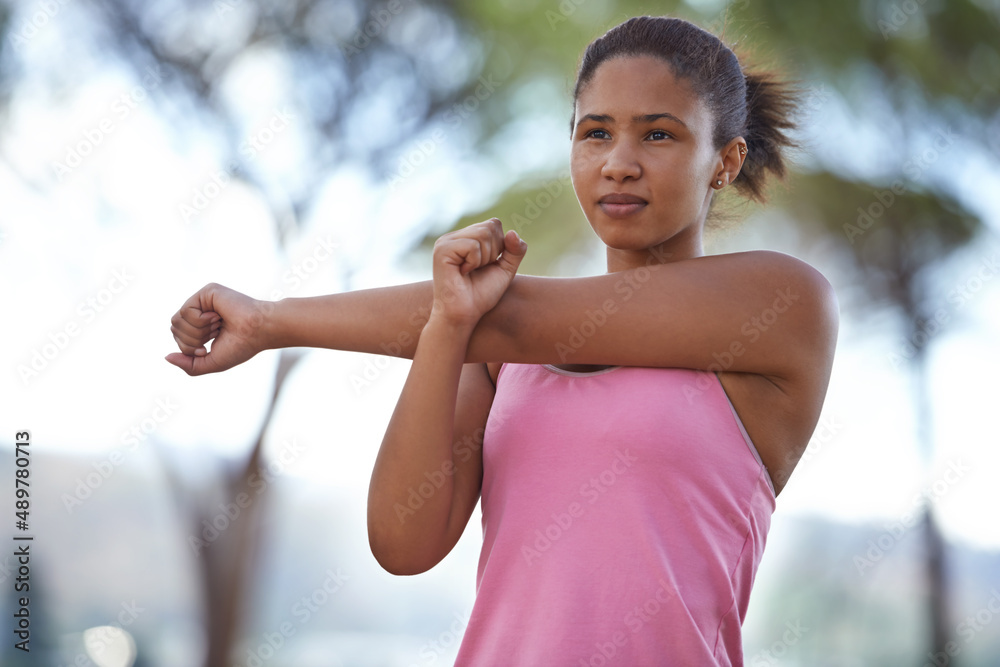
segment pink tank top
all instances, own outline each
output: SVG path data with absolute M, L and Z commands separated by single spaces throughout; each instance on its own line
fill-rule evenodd
M 482 503 L 484 539 L 478 569 L 476 599 L 456 662 L 458 666 L 598 667 L 616 665 L 743 665 L 741 628 L 775 504 L 771 480 L 717 376 L 712 372 L 670 368 L 617 367 L 586 373 L 566 371 L 549 365 L 503 364 L 484 437 Z

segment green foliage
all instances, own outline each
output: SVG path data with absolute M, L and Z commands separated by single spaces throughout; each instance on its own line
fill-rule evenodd
M 497 201 L 458 220 L 451 229 L 455 230 L 495 217 L 500 219 L 506 229 L 515 229 L 528 243 L 528 251 L 518 271 L 523 274 L 540 275 L 552 275 L 555 263 L 569 251 L 582 249 L 589 243 L 594 242 L 594 235 L 578 203 L 568 174 L 564 172 L 551 178 L 527 179 L 503 193 Z M 430 234 L 423 239 L 423 247 L 430 248 L 439 234 Z
M 901 187 L 902 182 L 876 183 L 847 180 L 828 171 L 795 176 L 786 206 L 800 224 L 811 226 L 830 236 L 843 251 L 844 261 L 853 264 L 857 276 L 872 304 L 879 307 L 898 306 L 909 319 L 922 316 L 923 303 L 930 295 L 926 271 L 972 241 L 981 230 L 981 220 L 950 195 L 923 190 L 915 191 Z

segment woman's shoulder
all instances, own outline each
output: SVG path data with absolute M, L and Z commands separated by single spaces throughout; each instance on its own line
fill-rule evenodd
M 703 256 L 690 261 L 708 260 L 718 267 L 726 267 L 731 280 L 742 285 L 763 286 L 774 291 L 787 305 L 803 303 L 809 305 L 813 315 L 834 326 L 839 325 L 839 305 L 834 287 L 823 273 L 807 262 L 790 254 L 774 250 L 760 249 Z
M 709 260 L 728 263 L 734 263 L 764 271 L 781 273 L 791 277 L 800 276 L 804 278 L 821 281 L 829 285 L 830 283 L 820 271 L 805 261 L 788 253 L 769 249 L 749 250 L 700 256 L 692 260 Z
M 738 303 L 748 305 L 752 315 L 739 331 L 754 341 L 765 331 L 789 359 L 794 357 L 811 367 L 817 364 L 826 367 L 831 365 L 839 334 L 840 307 L 833 285 L 820 271 L 806 261 L 789 254 L 773 250 L 750 250 L 695 258 L 685 261 L 702 262 L 703 276 L 687 276 L 714 286 L 717 291 L 729 294 L 729 298 L 719 300 L 721 308 L 731 309 Z

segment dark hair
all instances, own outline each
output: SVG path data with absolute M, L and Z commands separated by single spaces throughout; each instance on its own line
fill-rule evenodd
M 771 72 L 748 72 L 743 70 L 735 53 L 713 34 L 680 18 L 643 16 L 629 19 L 593 41 L 587 48 L 583 56 L 573 94 L 574 107 L 581 92 L 603 62 L 616 57 L 649 55 L 662 59 L 671 66 L 675 76 L 687 80 L 712 113 L 714 120 L 713 143 L 717 150 L 737 136 L 743 136 L 747 143 L 748 152 L 741 170 L 733 184 L 739 192 L 757 201 L 765 201 L 764 185 L 767 171 L 781 179 L 786 175 L 784 149 L 795 145 L 787 132 L 796 126 L 792 118 L 797 106 L 797 94 Z

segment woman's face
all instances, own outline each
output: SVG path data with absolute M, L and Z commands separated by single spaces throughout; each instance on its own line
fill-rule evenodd
M 702 255 L 701 232 L 711 198 L 712 185 L 725 167 L 720 152 L 712 147 L 712 115 L 684 79 L 676 79 L 668 63 L 652 56 L 615 57 L 601 64 L 578 96 L 575 112 L 570 169 L 576 194 L 592 227 L 608 248 L 608 268 L 611 272 L 647 263 L 650 247 L 661 262 Z

